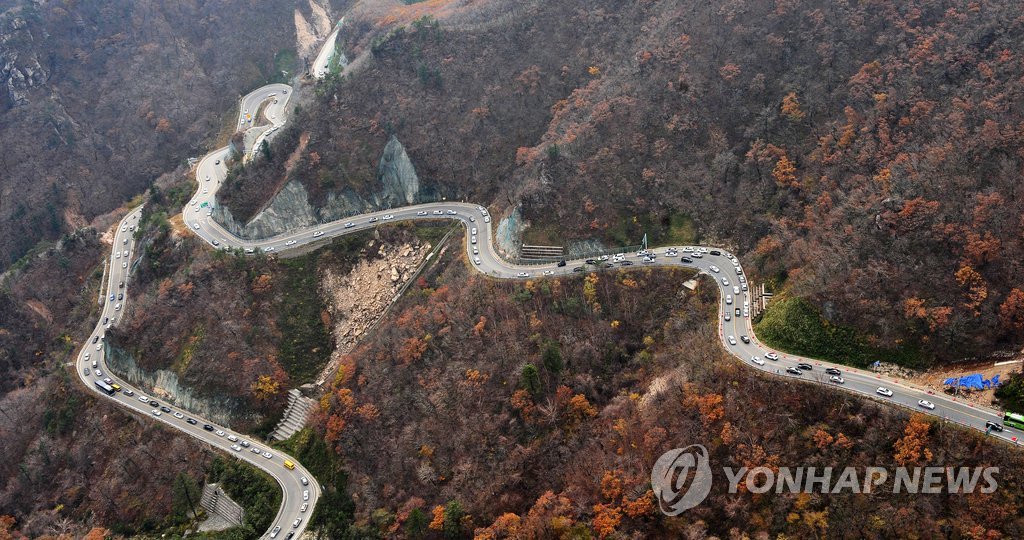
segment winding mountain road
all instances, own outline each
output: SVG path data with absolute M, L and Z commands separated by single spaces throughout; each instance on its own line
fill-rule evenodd
M 459 202 L 438 202 L 379 211 L 297 229 L 268 239 L 250 240 L 235 237 L 212 218 L 211 206 L 228 172 L 227 162 L 234 157 L 229 146 L 209 152 L 196 166 L 197 191 L 181 213 L 189 229 L 216 249 L 240 249 L 248 253 L 278 254 L 329 241 L 336 237 L 400 221 L 425 220 L 458 220 L 467 230 L 464 251 L 471 265 L 484 274 L 500 279 L 540 279 L 594 271 L 614 271 L 622 268 L 675 266 L 695 269 L 713 279 L 720 291 L 719 332 L 724 348 L 744 364 L 770 374 L 825 385 L 930 414 L 985 432 L 987 422 L 1001 423 L 1001 413 L 930 392 L 879 374 L 778 352 L 757 340 L 743 306 L 751 299 L 739 281 L 742 269 L 736 257 L 717 248 L 686 246 L 658 248 L 652 261 L 637 253 L 588 265 L 583 261 L 567 261 L 565 265 L 552 264 L 524 266 L 503 261 L 493 244 L 490 216 L 483 206 Z M 140 206 L 130 211 L 116 229 L 101 317 L 77 359 L 76 370 L 82 383 L 99 395 L 178 430 L 266 471 L 280 484 L 283 494 L 282 506 L 264 537 L 285 537 L 289 531 L 300 537 L 322 492 L 318 483 L 294 458 L 271 451 L 238 433 L 204 420 L 151 398 L 107 371 L 103 333 L 126 311 L 129 276 L 135 252 L 134 231 L 142 214 Z M 241 98 L 238 128 L 241 132 L 260 122 L 254 116 L 261 109 L 272 127 L 259 134 L 259 142 L 285 124 L 292 88 L 281 83 L 262 87 Z M 314 65 L 314 71 L 323 70 L 321 59 L 332 55 L 336 28 Z M 107 378 L 123 388 L 108 395 L 95 381 Z M 991 435 L 1013 442 L 1024 436 L 1011 428 Z M 842 382 L 830 378 L 824 369 L 840 370 Z M 810 364 L 812 369 L 786 371 L 800 363 Z M 921 408 L 919 400 L 931 401 L 935 409 Z M 891 391 L 891 395 L 880 395 L 880 386 Z M 285 467 L 286 459 L 295 467 Z

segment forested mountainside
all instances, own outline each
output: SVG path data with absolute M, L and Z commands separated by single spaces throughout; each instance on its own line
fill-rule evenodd
M 0 4 L 0 146 L 0 259 L 0 270 L 19 258 L 41 239 L 52 240 L 89 223 L 95 216 L 112 210 L 145 189 L 158 176 L 190 157 L 199 155 L 234 118 L 236 97 L 261 83 L 284 78 L 280 70 L 293 70 L 296 64 L 294 9 L 309 11 L 308 2 L 284 2 L 120 0 L 46 1 L 8 0 Z
M 810 301 L 831 323 L 855 327 L 865 345 L 885 349 L 909 345 L 919 360 L 960 358 L 1018 344 L 1024 324 L 1024 295 L 1020 281 L 1021 198 L 1017 189 L 1022 169 L 1020 88 L 1024 67 L 1024 23 L 1013 1 L 824 2 L 791 0 L 772 2 L 588 2 L 536 2 L 434 3 L 356 12 L 341 35 L 347 56 L 362 59 L 349 77 L 336 78 L 293 124 L 310 136 L 299 156 L 291 156 L 299 136 L 283 137 L 274 154 L 292 158 L 295 166 L 286 173 L 282 156 L 241 174 L 226 194 L 246 218 L 263 206 L 285 175 L 303 182 L 315 204 L 334 190 L 373 190 L 377 157 L 390 134 L 403 141 L 424 186 L 443 196 L 493 203 L 507 211 L 521 206 L 529 242 L 562 244 L 597 237 L 609 245 L 637 244 L 645 232 L 655 242 L 676 238 L 681 224 L 695 226 L 697 240 L 735 246 L 760 279 Z

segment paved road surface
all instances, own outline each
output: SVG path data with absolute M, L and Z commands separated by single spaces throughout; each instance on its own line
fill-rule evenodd
M 333 31 L 328 36 L 321 50 L 315 60 L 312 67 L 313 78 L 320 79 L 327 75 L 329 71 L 329 64 L 335 53 L 335 47 L 337 35 L 341 28 L 344 22 L 344 18 L 342 18 L 335 27 Z

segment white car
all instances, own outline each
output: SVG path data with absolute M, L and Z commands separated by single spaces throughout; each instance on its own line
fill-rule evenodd
M 296 518 L 294 522 L 292 524 L 292 528 L 298 528 L 301 522 L 301 518 Z
M 268 459 L 272 459 L 273 457 L 273 455 L 269 452 L 263 452 L 262 456 Z
M 202 191 L 203 194 L 208 194 L 208 188 L 206 188 L 204 187 Z
M 444 212 L 440 210 L 436 210 L 431 213 L 434 215 L 444 215 Z
M 477 235 L 477 229 L 476 227 L 472 227 L 471 230 L 471 235 Z
M 483 218 L 485 223 L 490 223 L 490 218 L 487 216 L 486 216 Z
M 193 225 L 192 225 L 195 230 L 200 230 L 200 225 L 197 223 L 193 223 Z
M 323 231 L 316 231 L 315 233 L 314 231 L 313 237 L 316 238 L 321 236 L 324 234 Z
M 173 414 L 174 417 L 178 419 L 183 419 L 184 417 L 184 416 L 181 412 L 175 411 Z
M 383 216 L 383 220 L 390 220 L 394 218 L 394 215 L 390 214 L 386 214 Z
M 475 245 L 476 243 L 477 245 L 477 238 L 474 234 L 474 236 L 471 236 L 471 244 Z
M 303 499 L 304 501 L 308 501 L 309 498 L 309 494 L 308 490 L 303 490 Z
M 554 275 L 554 271 L 550 270 L 547 270 L 543 272 L 543 275 L 548 276 Z
M 764 354 L 764 357 L 770 360 L 777 361 L 779 358 L 778 354 L 773 352 L 769 352 Z
M 229 435 L 228 434 L 227 439 L 232 442 L 236 442 L 238 441 L 238 437 L 234 435 Z
M 840 376 L 834 375 L 830 377 L 829 381 L 836 384 L 840 384 L 840 385 L 845 383 L 845 380 Z
M 266 252 L 271 252 L 275 250 L 276 249 L 272 246 L 270 246 L 263 248 L 263 251 Z
M 698 251 L 695 251 L 690 254 L 691 259 L 692 258 L 697 259 L 703 258 L 703 254 Z
M 354 227 L 354 223 L 353 222 L 349 222 L 344 225 L 345 229 Z
M 736 341 L 734 336 L 728 336 L 728 341 L 730 345 L 734 346 L 736 345 Z
M 418 211 L 416 215 L 419 216 L 424 216 L 428 215 L 428 212 L 424 211 Z
M 288 240 L 285 245 L 288 246 L 294 245 L 296 244 L 296 240 Z
M 724 316 L 724 320 L 727 322 L 732 320 L 731 315 L 729 312 L 726 312 Z
M 242 447 L 236 444 L 233 444 L 231 447 L 233 451 L 240 452 L 242 449 Z
M 126 232 L 127 230 L 127 225 L 123 225 L 121 229 L 122 232 Z
M 530 274 L 526 272 L 519 272 L 517 275 L 517 277 L 521 278 L 525 278 L 530 276 Z
M 222 430 L 217 430 L 216 433 L 217 436 L 219 436 L 223 437 L 227 434 Z
M 143 395 L 139 395 L 137 399 L 141 402 L 146 403 L 150 402 L 149 401 L 149 399 L 147 396 Z
M 300 512 L 303 513 L 305 513 L 308 509 L 308 503 L 303 503 L 300 508 Z
M 127 262 L 123 262 L 122 265 L 123 268 L 127 268 L 128 266 Z
M 474 257 L 474 263 L 477 265 L 481 265 L 482 263 L 481 259 L 478 257 Z
M 150 412 L 155 416 L 160 416 L 162 415 L 161 411 L 157 410 L 158 409 L 154 409 Z
M 483 207 L 478 206 L 478 210 L 481 214 L 485 216 L 488 215 L 488 211 Z
M 720 270 L 717 266 L 713 265 L 712 265 L 708 267 L 712 272 L 716 273 L 720 272 Z
M 760 366 L 766 365 L 765 364 L 764 360 L 763 360 L 757 356 L 753 356 L 751 359 L 752 362 Z
M 883 396 L 888 397 L 892 397 L 893 395 L 893 391 L 885 387 L 879 387 L 876 389 L 876 393 Z
M 721 280 L 722 284 L 727 287 L 730 286 L 730 281 L 729 283 L 728 279 L 723 277 Z
M 275 538 L 279 533 L 281 529 L 281 527 L 280 526 L 276 526 L 271 532 L 269 535 L 270 538 Z
M 454 210 L 448 210 L 445 212 L 449 215 L 457 215 L 457 212 Z
M 599 260 L 604 261 L 609 260 L 609 256 L 607 255 L 601 255 L 599 258 Z
M 918 403 L 919 406 L 930 410 L 934 410 L 935 408 L 935 404 L 929 401 L 925 400 L 919 400 Z

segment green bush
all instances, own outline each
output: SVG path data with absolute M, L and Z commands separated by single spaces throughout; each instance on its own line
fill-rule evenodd
M 798 297 L 780 299 L 771 304 L 755 325 L 755 331 L 760 339 L 774 348 L 793 354 L 865 368 L 875 361 L 881 361 L 913 366 L 921 364 L 920 352 L 913 346 L 897 350 L 886 350 L 872 346 L 852 328 L 835 325 L 824 319 L 816 308 L 808 300 Z

